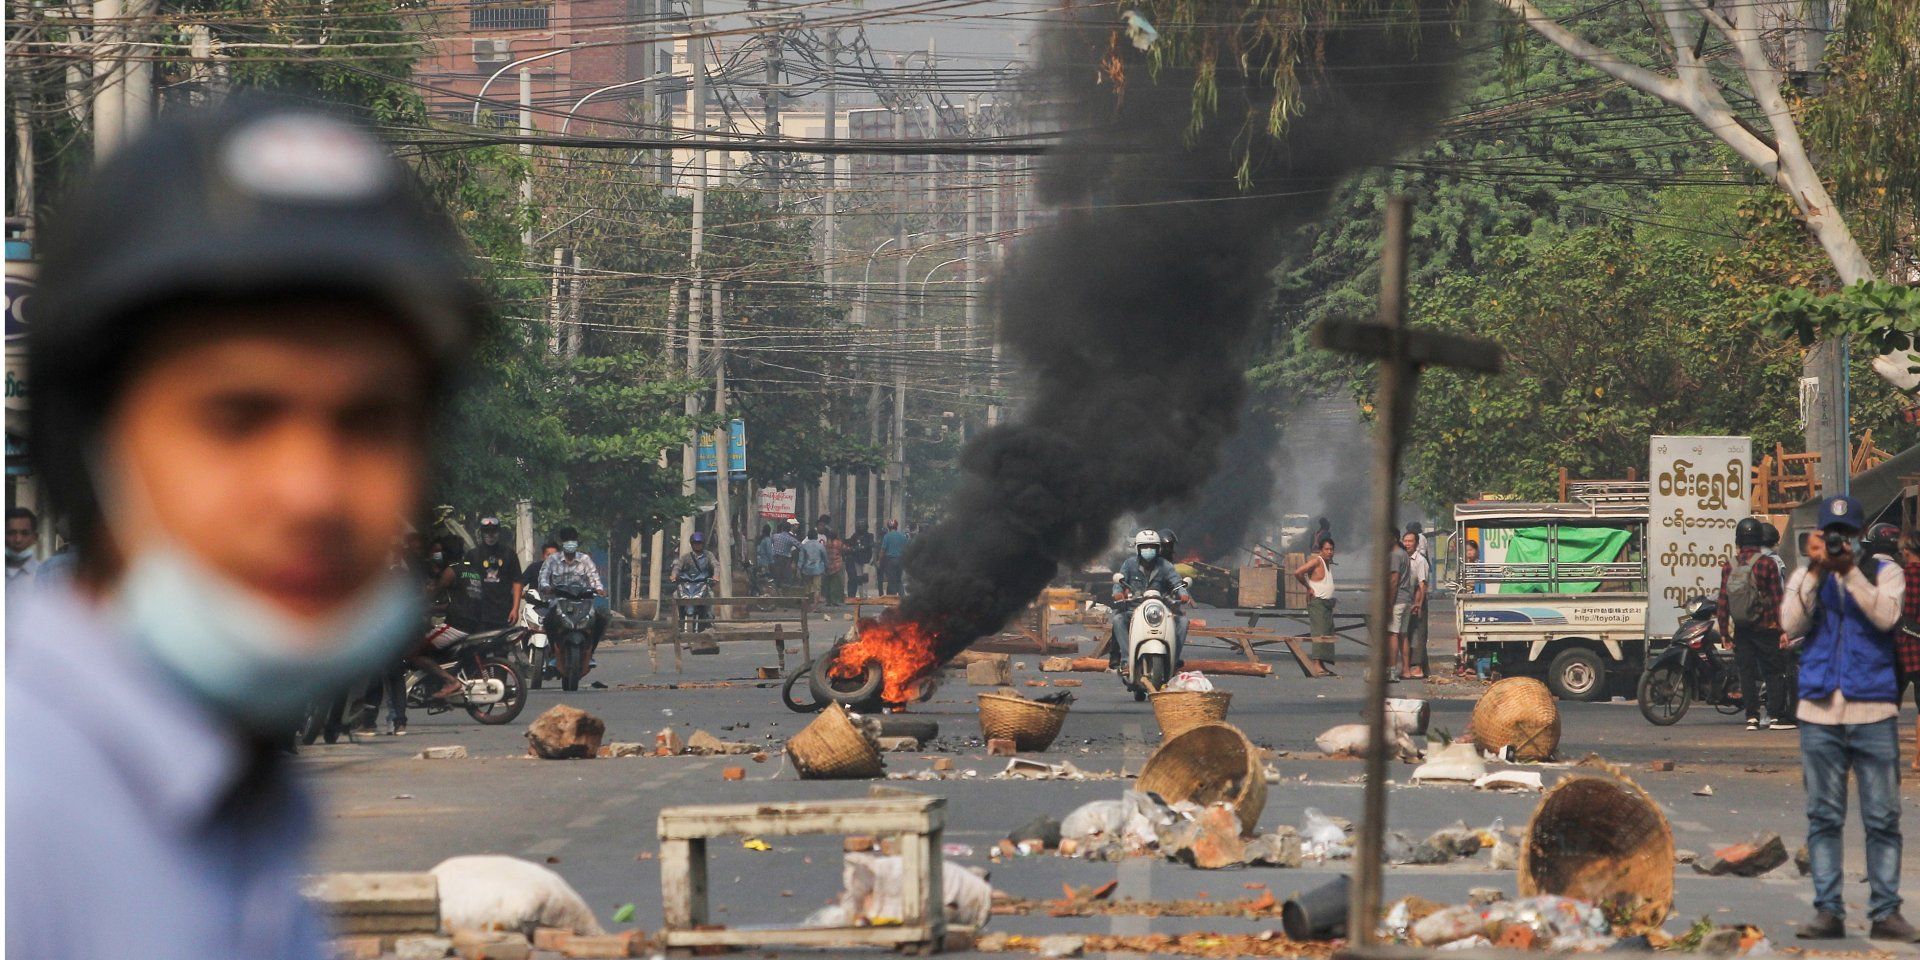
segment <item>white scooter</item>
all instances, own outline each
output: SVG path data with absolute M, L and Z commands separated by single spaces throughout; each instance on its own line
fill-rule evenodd
M 526 680 L 532 688 L 539 689 L 550 674 L 553 660 L 549 640 L 544 630 L 542 597 L 536 588 L 528 586 L 522 596 L 519 625 L 527 631 L 524 636 L 522 654 L 526 664 Z
M 1177 623 L 1172 603 L 1157 590 L 1148 590 L 1138 597 L 1130 597 L 1115 601 L 1114 610 L 1126 612 L 1129 617 L 1128 645 L 1118 673 L 1138 702 L 1163 688 L 1172 674 L 1177 636 Z M 1123 575 L 1115 573 L 1115 584 L 1123 583 Z

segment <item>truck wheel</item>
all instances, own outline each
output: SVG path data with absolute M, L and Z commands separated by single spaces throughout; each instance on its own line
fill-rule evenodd
M 1573 701 L 1598 702 L 1609 698 L 1608 681 L 1604 664 L 1599 654 L 1585 647 L 1568 647 L 1555 656 L 1549 665 L 1546 681 L 1551 691 L 1561 699 Z

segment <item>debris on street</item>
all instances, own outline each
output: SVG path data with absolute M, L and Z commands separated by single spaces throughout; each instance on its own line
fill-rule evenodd
M 447 930 L 515 931 L 529 936 L 537 927 L 557 927 L 588 936 L 605 933 L 588 905 L 564 878 L 545 866 L 503 855 L 464 855 L 444 860 L 429 871 L 438 880 L 440 920 Z
M 465 746 L 461 745 L 427 747 L 416 755 L 417 759 L 439 760 L 444 759 L 467 759 L 469 755 Z
M 441 929 L 441 890 L 437 877 L 430 873 L 334 873 L 312 878 L 303 885 L 301 893 L 330 923 L 336 934 L 388 936 L 435 933 Z
M 529 743 L 528 754 L 545 759 L 589 759 L 597 756 L 605 733 L 605 722 L 583 710 L 563 704 L 557 704 L 538 717 L 529 727 L 525 735 Z
M 815 912 L 804 923 L 810 927 L 845 927 L 859 925 L 885 925 L 904 916 L 902 899 L 904 895 L 903 864 L 902 857 L 868 852 L 844 854 L 842 893 L 836 902 Z M 941 871 L 947 923 L 983 928 L 989 922 L 992 912 L 993 890 L 983 875 L 962 864 L 947 859 Z
M 1066 719 L 1074 695 L 1065 691 L 1031 699 L 1009 692 L 983 693 L 978 696 L 979 720 L 983 737 L 991 744 L 995 741 L 1009 741 L 1017 752 L 1041 752 L 1049 748 L 1058 736 Z
M 1658 804 L 1633 782 L 1616 772 L 1612 777 L 1583 774 L 1565 777 L 1543 796 L 1525 830 L 1518 867 L 1518 888 L 1522 897 L 1549 894 L 1573 897 L 1598 906 L 1616 920 L 1617 931 L 1628 935 L 1657 929 L 1670 913 L 1673 903 L 1674 844 L 1671 830 Z
M 1510 748 L 1512 759 L 1524 761 L 1544 761 L 1552 759 L 1558 747 L 1561 734 L 1561 721 L 1557 701 L 1544 683 L 1531 677 L 1509 677 L 1493 684 L 1475 705 L 1471 721 L 1471 736 L 1484 752 L 1504 755 Z
M 1411 780 L 1416 783 L 1437 782 L 1454 782 L 1474 784 L 1488 775 L 1487 766 L 1475 743 L 1461 741 L 1453 743 L 1430 754 L 1424 762 L 1411 773 Z
M 836 702 L 831 704 L 787 743 L 787 751 L 802 779 L 870 779 L 882 775 L 884 765 L 874 735 L 868 733 L 864 725 L 858 725 L 842 706 Z
M 1780 835 L 1774 832 L 1755 836 L 1747 841 L 1723 847 L 1695 860 L 1692 868 L 1698 873 L 1713 876 L 1757 877 L 1789 862 L 1789 854 Z

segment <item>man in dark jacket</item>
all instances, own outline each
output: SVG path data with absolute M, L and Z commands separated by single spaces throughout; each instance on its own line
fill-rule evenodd
M 1788 636 L 1804 636 L 1799 670 L 1797 715 L 1807 801 L 1808 841 L 1817 915 L 1796 934 L 1805 940 L 1845 937 L 1842 842 L 1849 772 L 1857 782 L 1861 817 L 1865 829 L 1871 939 L 1920 942 L 1920 934 L 1901 916 L 1899 888 L 1902 840 L 1899 825 L 1897 686 L 1892 632 L 1901 616 L 1906 577 L 1898 564 L 1862 555 L 1858 541 L 1864 517 L 1857 501 L 1841 495 L 1825 501 L 1819 514 L 1822 534 L 1808 538 L 1810 565 L 1794 573 L 1786 587 L 1780 618 Z
M 1769 722 L 1762 719 L 1761 678 L 1765 677 L 1765 711 L 1772 729 L 1792 729 L 1795 725 L 1788 710 L 1788 679 L 1781 666 L 1779 611 L 1782 600 L 1781 567 L 1764 553 L 1765 524 L 1754 516 L 1740 519 L 1735 530 L 1736 557 L 1731 564 L 1722 564 L 1716 616 L 1722 635 L 1732 639 L 1748 731 L 1759 730 Z

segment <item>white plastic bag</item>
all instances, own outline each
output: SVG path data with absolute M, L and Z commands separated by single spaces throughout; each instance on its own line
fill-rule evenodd
M 1183 671 L 1168 682 L 1165 689 L 1170 691 L 1209 692 L 1213 691 L 1214 687 L 1210 680 L 1201 671 Z
M 1430 782 L 1435 781 L 1473 783 L 1487 776 L 1487 765 L 1472 743 L 1456 742 L 1436 752 L 1412 773 L 1411 778 L 1414 782 Z
M 1315 739 L 1316 746 L 1324 755 L 1361 757 L 1365 755 L 1368 743 L 1368 729 L 1366 724 L 1343 724 L 1330 728 Z M 1390 723 L 1385 731 L 1389 754 L 1405 759 L 1417 759 L 1423 751 L 1404 730 Z
M 845 854 L 843 865 L 843 891 L 837 913 L 830 908 L 817 911 L 807 921 L 838 921 L 818 925 L 878 924 L 900 921 L 904 912 L 903 858 L 870 853 Z M 984 927 L 991 915 L 992 888 L 983 877 L 966 866 L 949 860 L 944 862 L 942 871 L 945 912 L 948 923 Z
M 1087 803 L 1069 813 L 1061 822 L 1061 835 L 1063 839 L 1072 839 L 1082 842 L 1102 836 L 1118 836 L 1127 823 L 1128 804 L 1126 800 L 1100 800 Z

